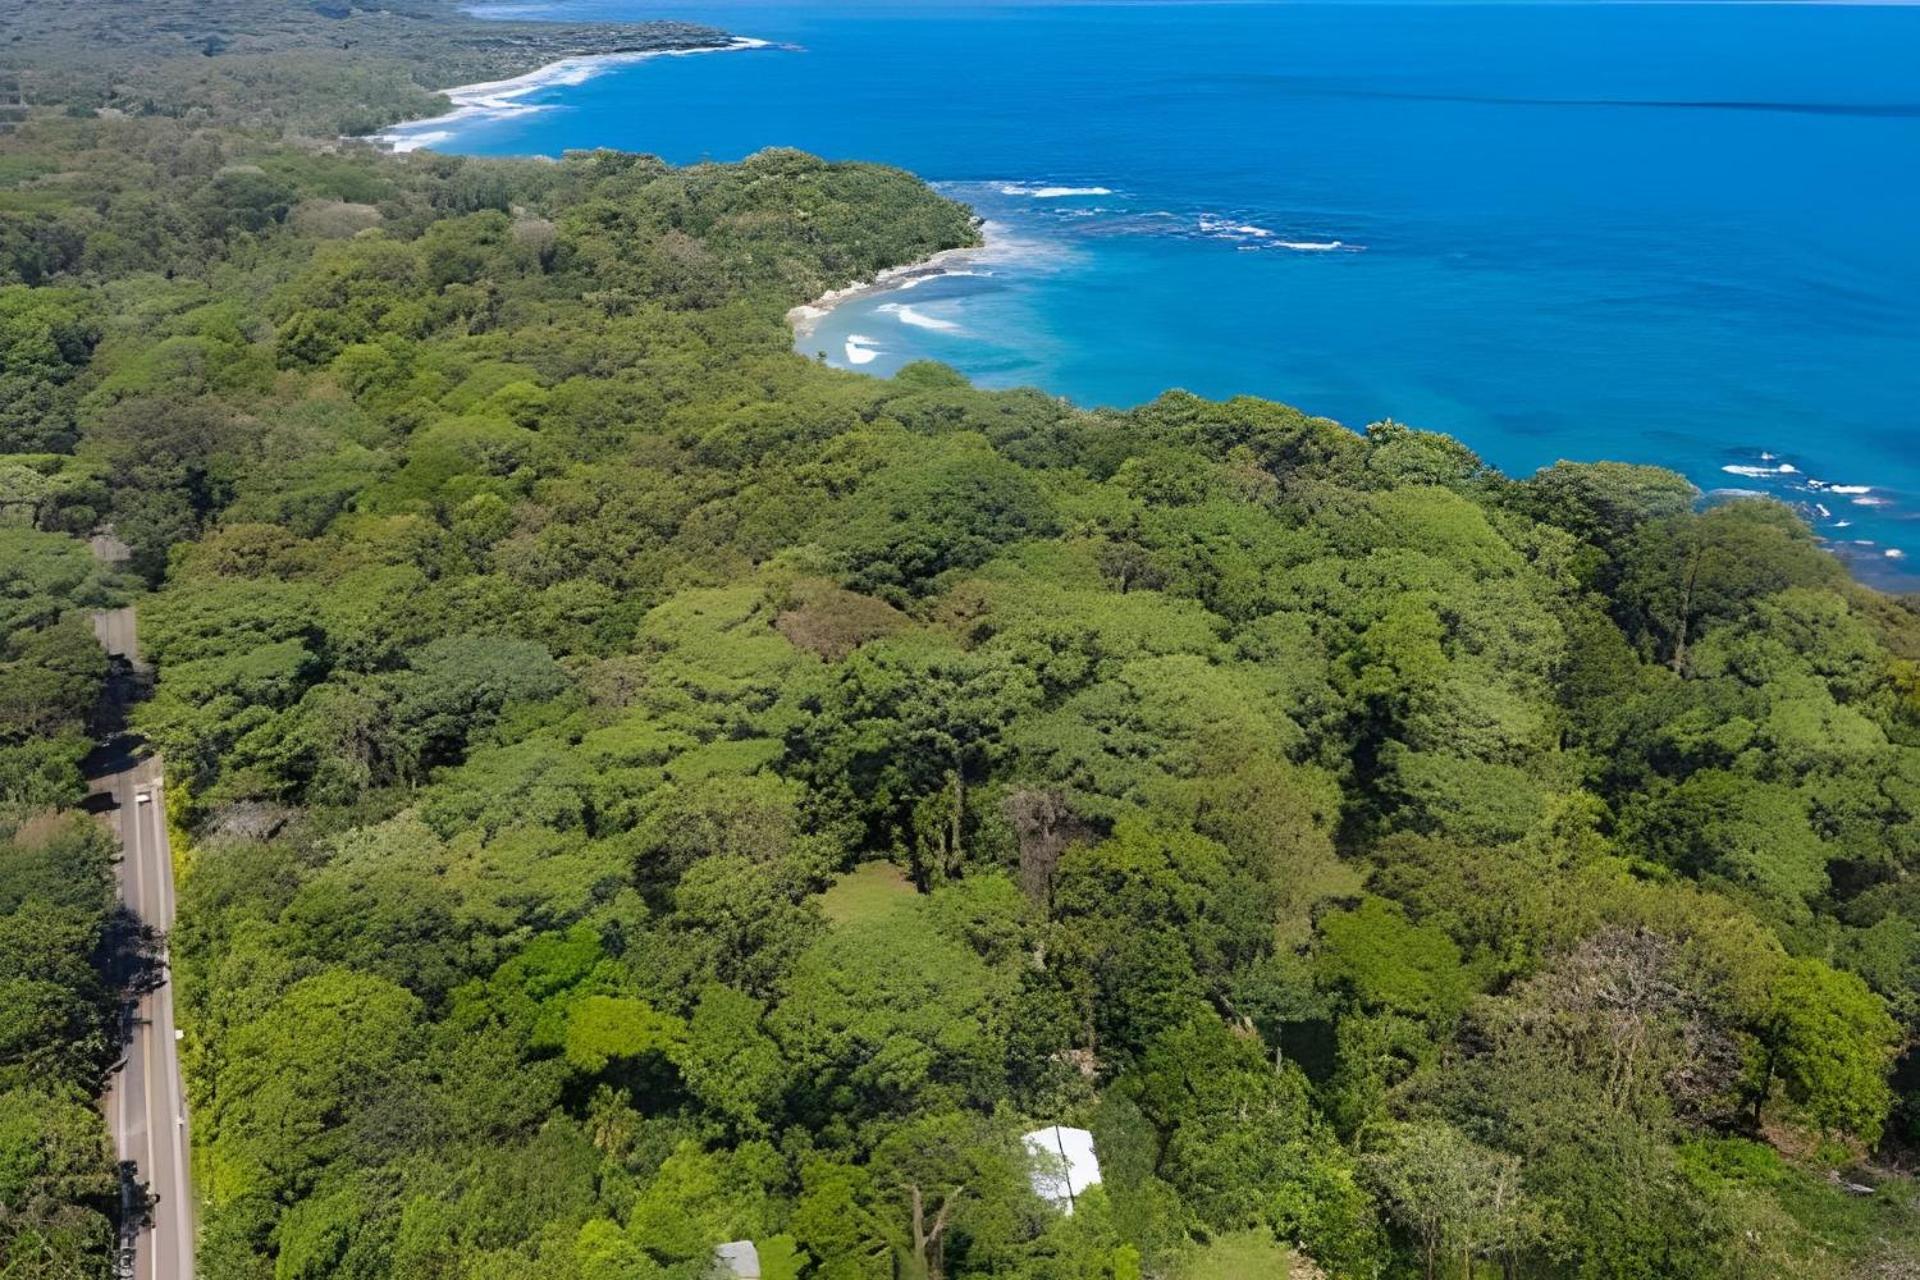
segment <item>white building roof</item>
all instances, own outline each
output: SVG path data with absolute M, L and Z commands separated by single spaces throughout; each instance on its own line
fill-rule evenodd
M 1036 1193 L 1068 1214 L 1072 1212 L 1075 1198 L 1088 1187 L 1102 1181 L 1091 1133 L 1086 1130 L 1055 1125 L 1026 1134 L 1023 1139 L 1033 1158 L 1031 1180 Z
M 715 1249 L 716 1274 L 728 1280 L 759 1280 L 762 1274 L 757 1248 L 751 1240 L 745 1240 L 719 1244 Z

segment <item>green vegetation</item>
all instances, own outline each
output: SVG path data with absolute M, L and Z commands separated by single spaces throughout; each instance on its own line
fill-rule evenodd
M 1174 1273 L 1175 1280 L 1243 1280 L 1247 1277 L 1271 1277 L 1278 1280 L 1294 1275 L 1295 1260 L 1290 1251 L 1277 1244 L 1268 1233 L 1261 1231 L 1245 1231 L 1218 1236 Z
M 38 115 L 0 143 L 0 814 L 0 1275 L 103 1275 L 112 1173 L 87 1099 L 111 1050 L 101 1013 L 107 854 L 74 806 L 84 720 L 104 671 L 82 617 L 117 592 L 80 540 L 103 523 L 129 544 L 156 689 L 136 724 L 165 755 L 173 814 L 195 837 L 172 948 L 193 1109 L 207 1277 L 700 1277 L 717 1242 L 753 1239 L 777 1276 L 1081 1280 L 1223 1275 L 1644 1277 L 1899 1276 L 1920 1263 L 1920 1205 L 1896 1167 L 1920 1139 L 1911 1039 L 1920 1022 L 1920 616 L 1851 582 L 1785 509 L 1748 501 L 1701 510 L 1683 479 L 1647 467 L 1563 465 L 1515 482 L 1449 439 L 1384 422 L 1361 434 L 1270 402 L 1169 395 L 1131 412 L 1084 411 L 1035 392 L 982 393 L 933 365 L 882 382 L 794 355 L 782 313 L 825 289 L 972 239 L 970 217 L 900 172 L 779 152 L 687 170 L 607 152 L 532 163 L 310 148 L 220 123 Z M 1063 1216 L 1034 1196 L 1019 1134 L 1056 1121 L 1094 1132 L 1105 1178 Z
M 104 829 L 82 813 L 43 816 L 12 826 L 0 847 L 0 1277 L 107 1276 L 112 1259 L 120 1188 L 102 1118 L 93 1101 L 115 1052 L 114 999 L 102 972 L 116 903 L 111 871 L 114 843 Z
M 119 0 L 78 4 L 0 0 L 0 87 L 18 87 L 29 103 L 77 115 L 156 116 L 289 131 L 321 138 L 368 133 L 398 121 L 447 110 L 442 88 L 515 77 L 569 56 L 718 46 L 728 38 L 716 29 L 683 22 L 571 23 L 481 20 L 450 0 Z

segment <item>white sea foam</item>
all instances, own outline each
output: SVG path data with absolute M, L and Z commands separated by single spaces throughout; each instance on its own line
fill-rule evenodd
M 404 153 L 431 146 L 448 140 L 454 135 L 452 130 L 433 130 L 424 132 L 395 136 L 390 143 L 391 149 L 398 153 Z
M 1833 528 L 1838 529 L 1843 529 L 1852 527 L 1852 521 L 1843 520 L 1834 522 Z
M 976 278 L 991 277 L 994 273 L 990 271 L 960 268 L 948 269 L 943 268 L 936 271 L 930 271 L 924 274 L 912 275 L 893 281 L 886 282 L 886 286 L 890 291 L 903 292 L 915 289 L 934 280 L 957 278 Z M 970 254 L 984 252 L 984 250 L 967 250 L 958 252 Z
M 822 320 L 842 305 L 878 296 L 913 289 L 929 282 L 954 277 L 992 277 L 1008 272 L 1041 272 L 1058 270 L 1060 263 L 1074 257 L 1071 250 L 1054 241 L 1011 234 L 1005 224 L 987 220 L 978 224 L 983 245 L 938 252 L 923 260 L 880 272 L 876 277 L 828 291 L 811 302 L 791 309 L 786 315 L 798 340 L 805 341 L 818 327 Z M 900 322 L 912 325 L 917 321 L 891 312 Z M 914 316 L 939 320 L 918 310 Z M 875 311 L 899 304 L 881 303 Z M 873 340 L 861 337 L 858 342 L 868 345 Z
M 953 321 L 930 315 L 913 306 L 900 303 L 885 303 L 876 308 L 878 312 L 893 315 L 900 323 L 914 327 L 943 332 L 958 332 L 962 327 Z
M 1360 251 L 1364 246 L 1350 245 L 1338 239 L 1324 241 L 1290 240 L 1281 238 L 1278 232 L 1268 228 L 1203 213 L 1197 220 L 1198 230 L 1205 235 L 1229 240 L 1254 241 L 1257 246 L 1302 252 Z
M 874 340 L 863 335 L 853 334 L 846 339 L 844 349 L 847 362 L 852 365 L 864 365 L 870 363 L 877 358 L 880 352 L 874 344 Z
M 655 58 L 768 48 L 770 41 L 737 36 L 725 44 L 699 48 L 634 51 L 562 59 L 516 78 L 452 87 L 441 92 L 454 104 L 454 109 L 438 117 L 408 123 L 383 133 L 368 135 L 368 140 L 386 145 L 396 151 L 409 151 L 447 140 L 453 133 L 441 126 L 483 118 L 503 118 L 546 109 L 550 104 L 527 103 L 519 100 L 548 87 L 578 85 L 611 67 Z
M 1749 478 L 1759 478 L 1794 473 L 1796 469 L 1790 464 L 1783 464 L 1776 466 L 1761 466 L 1741 464 L 1727 464 L 1720 469 L 1724 472 Z
M 1888 500 L 1882 498 L 1866 496 L 1852 498 L 1853 505 L 1869 507 L 1882 507 L 1888 505 Z
M 1888 548 L 1883 553 L 1886 558 L 1893 559 L 1904 559 L 1906 554 L 1903 550 L 1896 548 Z
M 1831 493 L 1846 495 L 1861 495 L 1870 493 L 1872 490 L 1871 486 L 1863 485 L 1834 485 L 1829 486 Z
M 989 251 L 988 246 L 937 252 L 923 261 L 885 270 L 869 281 L 858 281 L 842 288 L 831 290 L 812 301 L 790 309 L 786 317 L 798 337 L 804 338 L 838 306 L 853 299 L 876 293 L 907 290 L 931 280 L 951 275 L 982 275 L 991 273 L 955 268 L 952 264 L 971 260 Z M 986 223 L 981 227 L 983 237 L 991 235 L 992 224 Z
M 1057 199 L 1075 197 L 1087 197 L 1106 196 L 1114 194 L 1112 189 L 1102 186 L 1079 187 L 1056 185 L 1032 185 L 1007 182 L 999 187 L 1000 194 L 1012 196 L 1025 196 L 1037 199 Z
M 1209 215 L 1201 215 L 1198 221 L 1199 228 L 1203 233 L 1233 236 L 1242 236 L 1261 239 L 1274 237 L 1276 233 L 1269 229 L 1250 224 L 1235 223 L 1229 220 Z

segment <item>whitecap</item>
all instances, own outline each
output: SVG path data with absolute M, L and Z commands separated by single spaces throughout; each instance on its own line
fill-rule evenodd
M 1201 214 L 1197 220 L 1197 227 L 1202 234 L 1218 238 L 1255 241 L 1261 246 L 1300 252 L 1360 251 L 1364 246 L 1350 245 L 1337 239 L 1323 241 L 1282 239 L 1277 231 L 1254 224 L 1240 222 L 1210 214 Z
M 952 321 L 930 315 L 911 305 L 900 303 L 885 303 L 875 309 L 879 312 L 893 315 L 900 323 L 919 328 L 942 332 L 958 332 L 961 326 Z
M 1896 548 L 1888 548 L 1883 553 L 1886 558 L 1893 559 L 1905 559 L 1905 553 L 1903 550 Z
M 1843 520 L 1834 522 L 1833 527 L 1836 529 L 1841 529 L 1850 528 L 1854 522 Z
M 953 269 L 931 270 L 923 274 L 910 276 L 889 282 L 889 287 L 896 292 L 903 292 L 911 290 L 933 281 L 960 278 L 982 278 L 994 276 L 992 271 L 957 268 Z M 969 252 L 985 252 L 982 250 Z
M 391 141 L 391 149 L 397 153 L 405 153 L 444 142 L 453 137 L 452 130 L 433 130 L 419 133 L 394 136 Z
M 880 352 L 874 344 L 874 340 L 863 335 L 853 334 L 846 339 L 844 349 L 847 362 L 852 365 L 864 365 L 870 363 L 877 358 Z
M 1862 496 L 1853 498 L 1852 503 L 1857 506 L 1874 507 L 1880 507 L 1888 505 L 1888 501 L 1882 498 Z
M 385 145 L 396 151 L 409 151 L 449 139 L 451 132 L 434 127 L 480 118 L 501 119 L 547 109 L 551 104 L 526 103 L 518 100 L 548 87 L 577 86 L 609 67 L 661 57 L 683 57 L 699 54 L 769 48 L 769 41 L 747 37 L 734 37 L 725 44 L 685 49 L 640 50 L 565 58 L 513 78 L 451 87 L 442 91 L 455 109 L 434 118 L 409 122 L 386 132 L 368 135 L 368 140 Z
M 1237 223 L 1212 215 L 1201 215 L 1198 220 L 1198 227 L 1203 233 L 1230 236 L 1241 236 L 1263 239 L 1274 237 L 1275 233 L 1269 229 L 1250 224 Z
M 1726 473 L 1751 478 L 1762 478 L 1780 474 L 1784 468 L 1738 464 L 1727 464 L 1720 469 Z
M 1872 491 L 1871 486 L 1863 485 L 1832 485 L 1829 490 L 1836 494 L 1850 495 L 1867 494 Z
M 1077 187 L 1058 185 L 1033 185 L 1009 183 L 1000 185 L 1000 194 L 1012 196 L 1025 196 L 1037 199 L 1059 199 L 1063 198 L 1107 196 L 1114 194 L 1112 189 L 1102 186 Z

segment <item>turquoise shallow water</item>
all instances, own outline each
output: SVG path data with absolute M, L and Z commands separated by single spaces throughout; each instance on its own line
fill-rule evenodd
M 1920 8 L 1805 5 L 1080 5 L 929 8 L 635 4 L 622 0 L 494 7 L 504 15 L 697 18 L 786 47 L 628 64 L 517 100 L 540 109 L 417 127 L 444 150 L 534 154 L 607 144 L 681 160 L 736 158 L 770 144 L 903 165 L 937 182 L 989 218 L 995 246 L 962 273 L 837 308 L 801 345 L 879 374 L 923 356 L 946 360 L 988 386 L 1035 384 L 1085 403 L 1134 404 L 1172 385 L 1211 395 L 1257 392 L 1359 425 L 1384 416 L 1454 433 L 1515 474 L 1563 457 L 1644 460 L 1682 469 L 1706 489 L 1760 490 L 1794 501 L 1869 581 L 1920 589 Z

